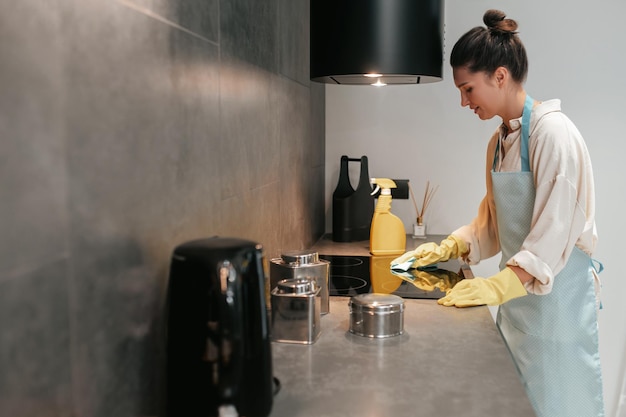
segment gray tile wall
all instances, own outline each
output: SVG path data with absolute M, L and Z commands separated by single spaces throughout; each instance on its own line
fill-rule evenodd
M 308 248 L 324 231 L 324 88 L 308 81 L 308 28 L 309 0 L 0 0 L 0 379 L 0 415 L 16 417 L 63 416 L 153 416 L 162 414 L 164 313 L 169 257 L 175 245 L 191 239 L 216 235 L 242 237 L 263 243 L 267 257 L 278 256 L 283 250 Z

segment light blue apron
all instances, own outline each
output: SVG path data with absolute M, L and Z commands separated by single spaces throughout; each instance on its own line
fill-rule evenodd
M 555 277 L 552 292 L 546 295 L 529 295 L 512 300 L 500 306 L 497 317 L 497 324 L 512 356 L 527 393 L 538 417 L 604 417 L 601 372 L 598 345 L 598 331 L 592 260 L 587 254 L 575 247 L 564 269 Z M 530 117 L 534 100 L 527 95 L 522 118 L 522 128 L 520 145 L 522 172 L 496 172 L 499 147 L 496 151 L 492 173 L 492 178 L 502 256 L 499 269 L 506 267 L 506 263 L 521 247 L 530 230 L 535 194 L 533 175 L 530 170 L 528 146 Z

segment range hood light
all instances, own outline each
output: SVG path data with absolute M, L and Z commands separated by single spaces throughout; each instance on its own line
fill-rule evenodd
M 364 77 L 371 78 L 375 78 L 376 80 L 376 82 L 370 84 L 370 85 L 378 87 L 386 86 L 387 85 L 386 83 L 382 81 L 383 74 L 371 73 L 367 73 L 369 74 L 364 74 L 363 73 Z
M 336 84 L 371 85 L 371 78 L 384 77 L 385 84 L 420 84 L 441 81 L 443 72 L 444 14 L 444 0 L 310 0 L 310 79 L 316 82 Z M 369 73 L 372 68 L 376 68 L 376 74 Z

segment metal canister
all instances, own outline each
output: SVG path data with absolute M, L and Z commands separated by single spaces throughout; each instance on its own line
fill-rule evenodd
M 292 251 L 283 253 L 280 258 L 275 258 L 271 259 L 270 268 L 270 291 L 273 291 L 277 286 L 279 281 L 286 279 L 302 278 L 315 280 L 320 290 L 319 295 L 321 299 L 321 315 L 329 313 L 329 270 L 330 262 L 319 259 L 319 255 L 316 251 L 308 250 Z
M 368 293 L 354 296 L 349 300 L 350 316 L 350 332 L 357 335 L 374 338 L 384 338 L 403 334 L 404 330 L 403 325 L 404 300 L 400 297 L 395 295 L 389 294 Z
M 316 341 L 321 331 L 321 318 L 319 289 L 314 280 L 300 278 L 281 280 L 271 293 L 272 315 L 271 324 L 271 336 L 273 341 L 289 343 L 311 344 Z

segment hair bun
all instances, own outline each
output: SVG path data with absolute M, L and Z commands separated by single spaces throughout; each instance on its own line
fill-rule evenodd
M 486 11 L 483 17 L 483 21 L 490 30 L 494 30 L 499 32 L 508 33 L 515 33 L 518 26 L 516 21 L 511 19 L 507 19 L 505 13 L 499 10 L 491 9 Z

